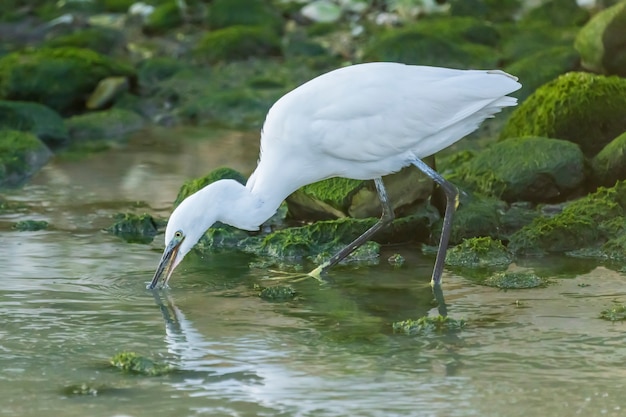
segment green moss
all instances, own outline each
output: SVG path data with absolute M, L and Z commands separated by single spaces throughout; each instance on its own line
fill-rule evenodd
M 152 58 L 149 58 L 143 61 L 138 64 L 138 74 L 139 82 L 142 87 L 151 86 L 160 81 L 170 78 L 184 67 L 184 63 L 177 59 L 168 57 L 156 57 Z
M 389 264 L 397 268 L 403 267 L 406 261 L 405 258 L 401 255 L 397 253 L 396 253 L 392 255 L 387 259 L 387 260 Z
M 610 237 L 599 227 L 602 223 L 625 214 L 626 200 L 626 183 L 620 182 L 611 188 L 600 188 L 595 192 L 571 203 L 564 208 L 562 212 L 552 217 L 538 217 L 531 223 L 512 235 L 508 247 L 513 253 L 536 254 L 542 254 L 548 252 L 563 252 L 591 246 L 605 242 Z
M 626 120 L 623 116 L 626 105 L 626 79 L 615 77 L 607 77 L 581 72 L 570 72 L 539 88 L 519 106 L 515 109 L 501 133 L 501 138 L 531 136 L 541 136 L 568 140 L 578 144 L 586 156 L 594 156 L 611 140 L 626 130 Z
M 453 221 L 450 242 L 454 244 L 460 243 L 463 239 L 467 239 L 482 236 L 486 236 L 497 237 L 501 224 L 501 213 L 503 213 L 506 207 L 506 203 L 496 198 L 486 197 L 477 194 L 462 202 L 454 216 Z M 441 219 L 432 226 L 433 236 L 438 240 L 440 235 L 443 219 Z
M 138 215 L 130 213 L 119 213 L 115 215 L 115 223 L 105 230 L 131 243 L 150 243 L 158 231 L 158 226 L 156 221 L 149 214 Z
M 540 21 L 544 21 L 557 27 L 582 26 L 589 18 L 589 12 L 585 9 L 578 6 L 576 0 L 547 0 L 538 6 L 531 9 L 524 17 L 522 21 L 529 21 L 533 22 Z
M 297 260 L 321 254 L 325 257 L 333 254 L 345 246 L 375 223 L 377 219 L 355 219 L 346 218 L 332 221 L 322 221 L 301 227 L 294 227 L 273 232 L 266 236 L 261 237 L 257 236 L 246 239 L 240 245 L 243 250 L 256 254 L 278 258 L 296 259 Z M 373 255 L 368 251 L 370 257 L 377 255 L 378 246 L 374 243 L 377 253 Z M 372 243 L 367 247 L 371 248 Z
M 11 100 L 19 100 L 39 102 L 63 114 L 83 109 L 86 97 L 92 92 L 100 80 L 109 76 L 123 76 L 134 77 L 134 69 L 119 62 L 90 50 L 70 47 L 46 48 L 27 50 L 11 53 L 0 58 L 0 98 Z
M 494 22 L 505 21 L 513 21 L 522 4 L 522 0 L 450 0 L 450 14 L 454 16 L 470 16 Z
M 296 297 L 297 292 L 293 287 L 286 285 L 280 285 L 269 287 L 262 287 L 258 285 L 255 285 L 255 289 L 258 293 L 259 297 L 265 300 L 270 301 L 278 301 L 278 302 L 291 300 Z
M 364 186 L 365 181 L 336 177 L 304 186 L 295 193 L 303 193 L 311 196 L 315 199 L 330 205 L 331 207 L 348 209 L 353 196 Z
M 122 46 L 124 42 L 124 37 L 123 33 L 115 29 L 103 27 L 90 27 L 92 28 L 81 29 L 68 34 L 58 36 L 44 42 L 43 46 L 52 48 L 61 47 L 72 47 L 89 49 L 105 55 L 112 53 L 116 49 Z
M 58 113 L 47 107 L 38 103 L 28 102 L 0 100 L 0 130 L 8 129 L 33 133 L 48 146 L 54 149 L 64 145 L 69 141 L 69 136 L 63 120 Z
M 122 352 L 113 356 L 110 360 L 110 364 L 115 367 L 120 369 L 125 372 L 147 376 L 159 376 L 172 373 L 175 369 L 169 365 L 158 363 L 148 358 L 140 356 L 133 352 Z
M 209 26 L 213 29 L 219 29 L 234 26 L 265 26 L 278 34 L 282 29 L 283 20 L 277 11 L 265 1 L 261 0 L 214 0 L 210 7 L 208 20 Z
M 504 267 L 509 265 L 512 261 L 512 257 L 502 243 L 489 237 L 480 237 L 478 238 L 465 239 L 461 244 L 449 249 L 446 255 L 446 265 L 451 266 L 475 268 L 483 268 Z
M 251 57 L 274 56 L 280 55 L 281 51 L 280 38 L 272 31 L 264 26 L 231 26 L 226 28 L 208 32 L 202 37 L 194 49 L 194 55 L 197 59 L 211 63 L 215 63 L 223 61 L 244 60 Z
M 626 306 L 621 303 L 616 303 L 611 307 L 601 312 L 599 317 L 605 320 L 612 321 L 626 321 Z
M 616 181 L 626 179 L 626 132 L 613 140 L 607 145 L 593 158 L 592 163 L 593 174 L 595 183 L 601 185 L 609 186 L 614 185 Z
M 23 221 L 19 221 L 13 225 L 13 229 L 20 231 L 36 231 L 45 229 L 49 226 L 47 221 L 25 220 Z
M 579 147 L 575 144 L 567 141 L 537 137 L 523 137 L 508 139 L 495 144 L 479 153 L 475 157 L 458 167 L 448 178 L 453 181 L 457 180 L 466 186 L 480 193 L 504 199 L 506 201 L 530 201 L 534 202 L 551 201 L 557 198 L 562 199 L 581 185 L 584 179 L 584 157 Z
M 46 147 L 37 137 L 30 133 L 12 130 L 0 130 L 0 187 L 5 185 L 12 186 L 20 184 L 42 166 L 45 164 L 51 155 L 50 151 Z
M 520 102 L 524 100 L 538 88 L 566 72 L 574 70 L 578 66 L 579 60 L 579 56 L 575 49 L 568 45 L 566 46 L 557 46 L 546 48 L 515 61 L 510 65 L 504 68 L 505 71 L 518 77 L 522 82 L 522 88 L 510 95 L 518 98 Z
M 178 206 L 184 199 L 208 185 L 216 181 L 224 179 L 230 179 L 235 180 L 242 184 L 246 184 L 246 179 L 242 174 L 235 170 L 227 167 L 222 167 L 214 170 L 207 174 L 206 176 L 186 181 L 182 186 L 174 202 L 174 207 Z
M 432 317 L 426 316 L 415 320 L 409 319 L 393 323 L 392 327 L 394 332 L 407 334 L 408 335 L 415 335 L 426 336 L 436 334 L 444 334 L 453 332 L 457 332 L 463 329 L 467 326 L 467 322 L 463 319 L 459 320 L 453 319 L 447 316 L 438 316 Z
M 502 289 L 526 289 L 546 286 L 548 282 L 531 272 L 500 272 L 491 276 L 482 282 L 481 284 Z
M 73 141 L 107 139 L 118 139 L 138 130 L 142 128 L 145 124 L 143 118 L 138 114 L 132 111 L 115 108 L 105 110 L 92 112 L 70 117 L 65 122 L 66 126 Z
M 497 65 L 497 53 L 490 47 L 477 43 L 470 43 L 463 39 L 464 31 L 454 32 L 455 24 L 450 22 L 451 33 L 428 32 L 426 28 L 420 24 L 399 29 L 387 30 L 373 36 L 371 40 L 364 50 L 363 61 L 392 61 L 413 64 L 462 68 L 473 67 L 492 67 Z
M 172 0 L 159 5 L 155 8 L 153 13 L 148 16 L 143 28 L 146 33 L 151 35 L 162 34 L 172 29 L 179 27 L 183 22 L 183 18 L 177 1 Z

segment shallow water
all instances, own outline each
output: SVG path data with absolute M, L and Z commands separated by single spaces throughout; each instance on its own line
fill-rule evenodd
M 446 271 L 444 287 L 452 318 L 466 318 L 469 327 L 453 335 L 412 337 L 392 334 L 390 322 L 437 313 L 430 303 L 429 275 L 434 259 L 419 255 L 416 247 L 384 248 L 383 258 L 397 251 L 407 258 L 406 266 L 397 270 L 382 260 L 378 266 L 343 266 L 332 271 L 333 284 L 321 285 L 311 279 L 293 283 L 299 296 L 290 302 L 272 303 L 258 298 L 254 283 L 266 285 L 273 272 L 249 266 L 254 259 L 239 253 L 217 253 L 205 258 L 191 255 L 172 277 L 171 289 L 156 297 L 144 287 L 151 277 L 163 246 L 161 235 L 150 245 L 129 244 L 101 231 L 116 212 L 147 210 L 165 215 L 183 180 L 227 164 L 248 174 L 257 158 L 257 135 L 187 131 L 147 132 L 134 138 L 129 145 L 77 161 L 60 159 L 47 166 L 26 188 L 4 195 L 10 200 L 24 203 L 25 209 L 0 214 L 0 348 L 0 416 L 69 416 L 452 416 L 622 416 L 626 411 L 626 326 L 597 319 L 600 311 L 626 299 L 624 274 L 590 262 L 563 258 L 532 260 L 512 268 L 531 268 L 554 281 L 546 288 L 506 292 L 473 284 L 471 280 Z M 121 351 L 131 351 L 175 365 L 181 371 L 161 377 L 128 375 L 106 365 L 110 357 Z M 24 218 L 49 220 L 50 229 L 31 233 L 12 231 L 11 224 Z M 69 396 L 64 388 L 84 384 L 97 388 L 97 395 Z

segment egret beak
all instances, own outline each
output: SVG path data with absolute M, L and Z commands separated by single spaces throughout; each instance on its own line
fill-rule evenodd
M 169 243 L 165 249 L 159 264 L 152 280 L 146 289 L 154 289 L 165 272 L 165 278 L 163 282 L 163 287 L 165 287 L 177 264 L 176 257 L 184 238 L 180 239 L 173 238 Z

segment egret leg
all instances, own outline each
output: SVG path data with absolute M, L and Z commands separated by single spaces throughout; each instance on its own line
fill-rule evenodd
M 454 214 L 459 202 L 458 197 L 459 193 L 456 187 L 447 181 L 438 173 L 432 168 L 421 160 L 417 158 L 411 162 L 434 181 L 442 187 L 446 196 L 446 207 L 444 215 L 443 225 L 439 245 L 437 252 L 435 265 L 432 273 L 431 286 L 436 287 L 441 287 L 441 283 L 444 264 L 451 231 L 452 221 Z
M 375 185 L 382 207 L 382 214 L 379 220 L 369 229 L 351 243 L 342 249 L 325 262 L 309 273 L 309 275 L 319 279 L 321 275 L 337 264 L 349 255 L 355 250 L 369 240 L 372 235 L 382 228 L 388 226 L 394 218 L 394 215 L 382 178 L 374 178 Z

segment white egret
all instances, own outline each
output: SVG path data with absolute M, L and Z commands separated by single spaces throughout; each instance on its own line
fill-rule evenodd
M 212 183 L 184 200 L 171 215 L 165 233 L 165 250 L 149 288 L 154 289 L 161 278 L 165 287 L 173 271 L 206 231 L 217 221 L 252 232 L 272 216 L 285 198 L 302 186 L 332 177 L 343 177 L 362 180 L 373 179 L 382 205 L 382 216 L 374 226 L 310 274 L 318 276 L 340 261 L 370 238 L 373 233 L 392 222 L 393 214 L 381 177 L 413 164 L 441 186 L 447 198 L 442 231 L 431 283 L 440 288 L 446 251 L 449 239 L 452 217 L 458 202 L 458 190 L 421 160 L 449 146 L 475 130 L 487 118 L 492 117 L 504 107 L 516 105 L 516 99 L 506 95 L 521 88 L 517 78 L 499 70 L 461 70 L 390 63 L 366 63 L 334 70 L 309 81 L 280 98 L 268 112 L 261 134 L 261 147 L 258 165 L 245 186 L 233 180 L 222 180 Z

